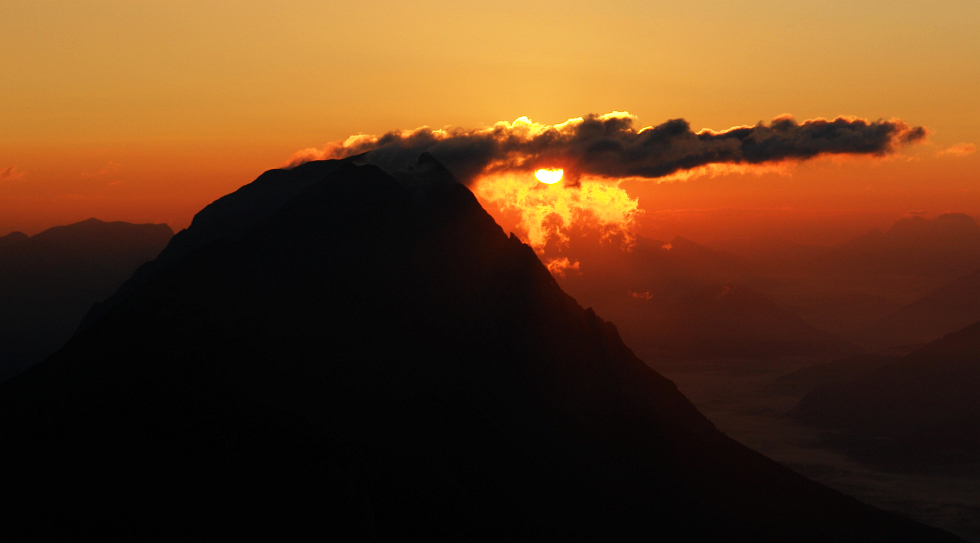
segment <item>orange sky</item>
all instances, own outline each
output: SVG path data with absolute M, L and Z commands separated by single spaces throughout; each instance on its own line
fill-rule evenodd
M 678 234 L 702 241 L 766 234 L 824 243 L 840 241 L 912 211 L 980 213 L 980 159 L 976 153 L 939 153 L 959 144 L 980 144 L 980 5 L 974 0 L 936 2 L 848 0 L 811 3 L 769 1 L 657 3 L 642 1 L 578 2 L 429 2 L 87 1 L 6 0 L 0 6 L 0 191 L 0 235 L 15 229 L 29 233 L 90 217 L 186 226 L 197 209 L 283 162 L 297 150 L 363 133 L 427 126 L 479 127 L 525 115 L 546 124 L 586 114 L 623 110 L 636 114 L 640 127 L 683 116 L 695 130 L 757 123 L 787 112 L 799 119 L 851 115 L 871 119 L 896 117 L 932 130 L 928 143 L 904 149 L 903 157 L 886 160 L 822 159 L 797 166 L 790 175 L 730 175 L 672 183 L 628 182 L 623 185 L 644 211 L 637 221 L 642 234 L 666 239 Z

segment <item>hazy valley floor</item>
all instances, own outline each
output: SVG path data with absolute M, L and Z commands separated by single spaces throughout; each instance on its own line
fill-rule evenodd
M 980 466 L 935 469 L 904 473 L 885 470 L 855 462 L 841 453 L 825 447 L 827 432 L 797 424 L 785 416 L 805 392 L 789 390 L 774 383 L 780 376 L 808 365 L 813 361 L 788 360 L 765 362 L 746 360 L 685 362 L 652 362 L 654 369 L 674 381 L 682 392 L 724 433 L 804 475 L 875 506 L 906 515 L 918 521 L 945 529 L 968 540 L 980 543 Z M 639 352 L 640 358 L 652 360 Z

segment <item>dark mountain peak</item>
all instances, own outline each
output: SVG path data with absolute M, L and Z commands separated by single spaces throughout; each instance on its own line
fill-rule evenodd
M 14 231 L 4 236 L 0 237 L 0 247 L 2 247 L 15 244 L 28 239 L 29 237 L 22 232 Z
M 412 190 L 416 198 L 424 198 L 432 191 L 440 187 L 458 184 L 457 180 L 449 170 L 431 154 L 424 152 L 419 157 L 416 163 L 410 166 L 406 170 L 393 173 L 400 181 Z
M 101 535 L 110 528 L 119 539 L 176 539 L 193 532 L 252 537 L 258 525 L 324 531 L 340 539 L 405 540 L 630 540 L 655 534 L 669 540 L 716 541 L 950 541 L 944 534 L 860 505 L 744 448 L 717 431 L 672 384 L 635 357 L 611 325 L 564 293 L 530 247 L 504 233 L 463 184 L 434 182 L 422 198 L 401 180 L 373 166 L 334 163 L 315 181 L 298 180 L 304 173 L 272 173 L 292 198 L 254 186 L 256 194 L 281 201 L 263 216 L 244 194 L 213 209 L 217 238 L 203 230 L 192 235 L 214 240 L 148 277 L 112 309 L 48 360 L 0 387 L 0 484 L 26 508 L 9 516 L 31 530 L 56 536 Z
M 363 160 L 362 154 L 342 160 L 310 161 L 291 169 L 275 169 L 266 171 L 253 181 L 211 203 L 195 215 L 190 226 L 173 236 L 169 243 L 156 259 L 145 264 L 110 297 L 103 303 L 94 305 L 79 325 L 82 330 L 91 325 L 156 274 L 171 267 L 199 249 L 215 243 L 234 241 L 259 222 L 280 209 L 304 190 L 344 165 L 353 165 Z

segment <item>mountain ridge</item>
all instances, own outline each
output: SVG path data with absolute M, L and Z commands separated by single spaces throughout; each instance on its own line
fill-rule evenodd
M 414 534 L 436 539 L 583 540 L 656 535 L 693 540 L 753 540 L 956 541 L 952 536 L 870 508 L 807 480 L 726 438 L 668 381 L 631 354 L 614 327 L 564 293 L 531 248 L 503 232 L 463 185 L 435 183 L 422 197 L 376 167 L 342 164 L 234 238 L 210 242 L 148 278 L 50 359 L 0 387 L 3 484 L 22 493 L 29 514 L 36 495 L 47 497 L 47 527 L 60 534 L 98 534 L 108 526 L 120 537 L 137 537 L 157 528 L 162 539 L 187 533 L 187 519 L 204 520 L 206 534 L 243 535 L 277 526 L 282 530 L 317 527 L 336 536 L 395 541 Z

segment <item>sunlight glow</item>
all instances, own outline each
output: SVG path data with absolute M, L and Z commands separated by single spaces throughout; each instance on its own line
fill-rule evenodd
M 634 222 L 639 213 L 638 200 L 629 196 L 617 183 L 591 178 L 582 178 L 578 186 L 551 185 L 547 187 L 531 182 L 526 176 L 506 175 L 484 176 L 475 186 L 477 196 L 504 211 L 517 211 L 520 216 L 520 230 L 524 230 L 526 242 L 542 255 L 547 244 L 552 243 L 557 249 L 568 244 L 570 231 L 574 227 L 594 228 L 600 231 L 603 240 L 621 234 L 627 244 L 632 243 Z
M 561 180 L 563 176 L 563 169 L 549 168 L 547 169 L 540 169 L 535 172 L 535 177 L 541 182 L 547 184 L 555 184 Z

